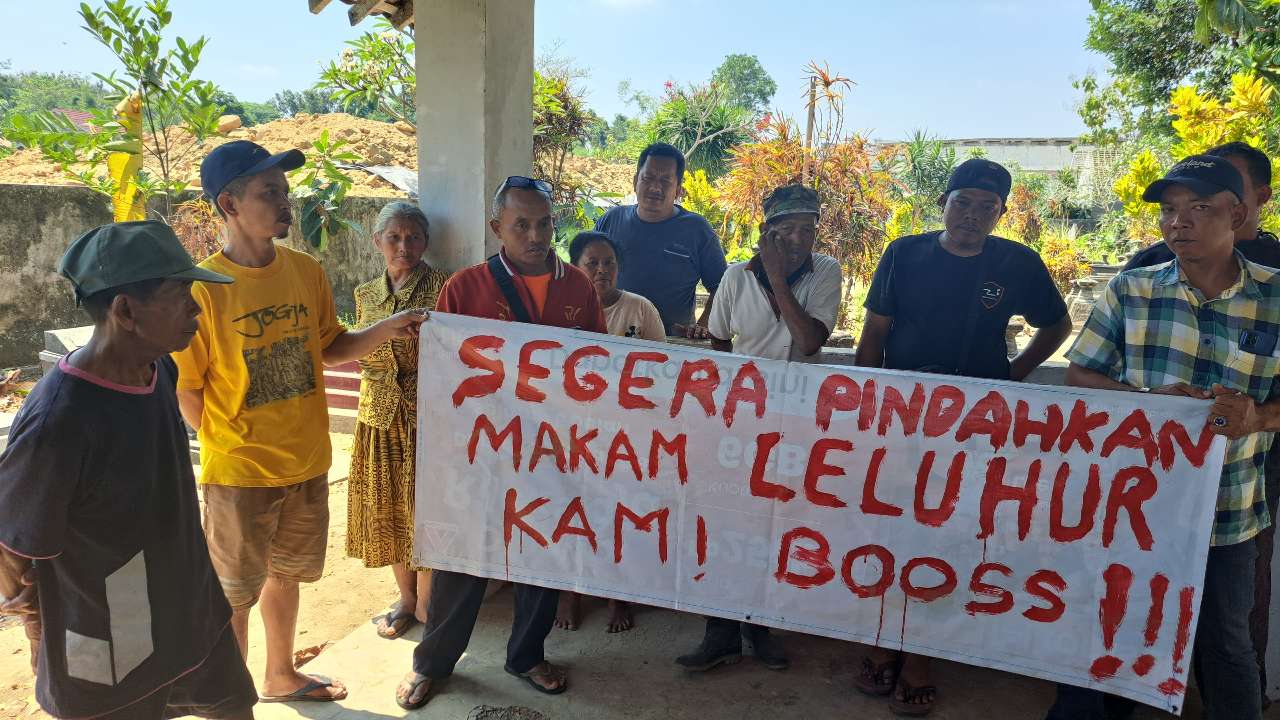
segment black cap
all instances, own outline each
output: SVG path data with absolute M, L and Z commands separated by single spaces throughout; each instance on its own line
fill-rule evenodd
M 948 181 L 946 192 L 948 194 L 956 190 L 970 188 L 985 190 L 995 193 L 1000 196 L 1002 202 L 1006 202 L 1012 185 L 1012 179 L 1008 170 L 998 163 L 982 158 L 973 158 L 965 161 L 955 168 Z
M 236 140 L 216 147 L 202 161 L 200 171 L 202 188 L 207 197 L 216 204 L 217 197 L 229 183 L 239 177 L 255 175 L 277 166 L 286 171 L 294 170 L 305 164 L 305 157 L 300 150 L 294 149 L 274 155 L 258 144 L 245 140 Z
M 1239 200 L 1243 201 L 1244 191 L 1243 178 L 1237 169 L 1226 159 L 1210 155 L 1201 154 L 1186 157 L 1171 168 L 1162 179 L 1156 181 L 1147 187 L 1141 199 L 1148 202 L 1159 202 L 1165 190 L 1170 186 L 1183 185 L 1198 195 L 1206 197 L 1225 191 L 1231 191 Z
M 216 283 L 231 283 L 232 278 L 196 266 L 168 224 L 157 221 L 138 221 L 103 225 L 82 234 L 70 246 L 59 261 L 58 272 L 72 282 L 79 300 L 104 290 L 141 281 L 167 278 Z

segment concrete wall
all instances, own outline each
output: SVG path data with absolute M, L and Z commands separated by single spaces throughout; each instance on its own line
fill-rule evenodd
M 56 273 L 59 258 L 73 239 L 85 230 L 111 220 L 111 215 L 101 196 L 85 188 L 56 186 L 0 185 L 0 367 L 36 364 L 36 353 L 43 347 L 43 332 L 48 329 L 86 324 L 87 318 L 76 308 L 69 284 Z
M 46 330 L 84 325 L 88 318 L 76 308 L 69 284 L 55 272 L 58 261 L 68 245 L 82 232 L 112 220 L 108 202 L 101 196 L 83 187 L 0 184 L 0 368 L 36 364 Z M 377 213 L 388 198 L 349 198 L 342 209 L 346 217 L 366 228 L 366 233 L 343 233 L 331 239 L 325 252 L 319 253 L 306 246 L 295 230 L 285 242 L 291 247 L 309 252 L 319 258 L 332 284 L 339 314 L 354 314 L 353 288 L 384 271 L 384 261 L 368 237 Z
M 1002 164 L 1015 164 L 1024 171 L 1052 173 L 1067 168 L 1076 168 L 1089 160 L 1092 148 L 1088 146 L 1072 147 L 1078 140 L 1074 138 L 1040 138 L 1010 139 L 985 138 L 949 140 L 944 141 L 947 146 L 954 148 L 959 161 L 967 158 L 973 149 L 981 150 L 986 158 Z

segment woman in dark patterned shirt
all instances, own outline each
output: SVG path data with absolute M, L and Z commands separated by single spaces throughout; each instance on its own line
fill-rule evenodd
M 416 622 L 425 622 L 429 586 L 429 570 L 412 567 L 418 346 L 415 338 L 389 340 L 360 361 L 361 386 L 349 481 L 347 554 L 364 562 L 366 567 L 392 566 L 400 593 L 400 599 L 379 622 L 377 632 L 388 640 L 401 636 Z M 407 201 L 393 201 L 382 209 L 375 224 L 373 242 L 386 259 L 386 272 L 355 289 L 357 329 L 368 326 L 407 308 L 432 308 L 448 275 L 429 266 L 421 259 L 429 240 L 429 223 L 419 207 Z

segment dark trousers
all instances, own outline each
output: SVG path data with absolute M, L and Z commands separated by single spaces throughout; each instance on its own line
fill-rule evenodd
M 1256 657 L 1250 632 L 1249 619 L 1254 600 L 1254 577 L 1257 547 L 1253 539 L 1236 545 L 1212 547 L 1209 551 L 1193 660 L 1193 665 L 1208 720 L 1259 720 L 1261 716 L 1261 694 Z M 1094 690 L 1059 684 L 1056 700 L 1045 720 L 1109 720 L 1114 717 L 1123 717 L 1133 707 L 1131 702 Z
M 1255 537 L 1258 555 L 1255 567 L 1255 602 L 1250 617 L 1250 628 L 1257 660 L 1261 695 L 1266 705 L 1266 673 L 1265 658 L 1269 634 L 1269 614 L 1271 594 L 1271 567 L 1274 551 L 1278 501 L 1280 497 L 1280 446 L 1274 445 L 1267 457 L 1266 474 L 1266 498 L 1272 522 L 1270 526 Z
M 421 641 L 414 650 L 413 668 L 416 673 L 435 679 L 449 676 L 468 645 L 484 596 L 488 580 L 460 573 L 433 570 L 431 574 L 431 592 L 428 608 L 428 619 Z M 558 602 L 558 591 L 530 585 L 513 584 L 515 604 L 511 635 L 508 642 L 506 668 L 515 672 L 527 672 L 544 660 L 544 642 L 553 626 Z
M 769 634 L 769 629 L 765 627 L 728 619 L 706 616 L 705 642 L 711 647 L 728 649 L 733 648 L 741 648 L 742 633 L 746 632 L 750 638 Z

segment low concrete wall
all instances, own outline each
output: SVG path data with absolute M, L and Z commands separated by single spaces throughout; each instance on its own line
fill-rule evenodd
M 45 330 L 84 324 L 85 318 L 76 308 L 69 284 L 56 273 L 57 262 L 70 242 L 85 230 L 111 220 L 111 215 L 101 196 L 85 188 L 48 186 L 0 185 L 0 367 L 36 364 L 36 352 L 43 347 L 42 334 Z
M 82 232 L 112 220 L 109 204 L 102 196 L 84 187 L 0 184 L 0 368 L 36 364 L 45 330 L 83 325 L 87 318 L 76 308 L 69 284 L 56 273 L 57 262 L 68 245 Z M 384 271 L 384 262 L 371 243 L 368 231 L 387 198 L 348 198 L 343 208 L 344 216 L 367 229 L 361 233 L 342 233 L 331 239 L 325 252 L 316 252 L 303 242 L 295 229 L 285 243 L 294 248 L 309 252 L 319 259 L 333 287 L 338 313 L 348 315 L 354 312 L 353 288 Z

